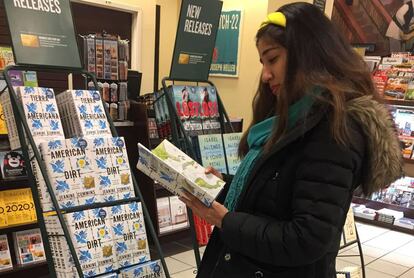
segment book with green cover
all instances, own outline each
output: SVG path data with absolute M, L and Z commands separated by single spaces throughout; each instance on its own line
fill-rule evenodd
M 163 187 L 175 194 L 181 196 L 184 190 L 192 194 L 207 206 L 210 206 L 216 197 L 224 186 L 225 182 L 212 174 L 205 175 L 205 168 L 200 165 L 195 161 L 167 140 L 163 140 L 152 152 L 144 146 L 138 143 L 139 157 L 137 168 L 154 180 L 158 181 Z

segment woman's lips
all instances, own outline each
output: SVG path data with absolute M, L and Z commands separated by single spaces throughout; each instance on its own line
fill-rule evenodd
M 276 93 L 277 93 L 278 89 L 279 91 L 280 85 L 273 85 L 272 87 L 271 85 L 271 90 L 273 94 Z

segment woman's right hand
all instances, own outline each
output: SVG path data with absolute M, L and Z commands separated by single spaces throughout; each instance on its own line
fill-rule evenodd
M 206 166 L 205 173 L 206 174 L 212 174 L 219 178 L 223 180 L 223 177 L 221 173 L 213 167 L 209 166 L 207 168 Z

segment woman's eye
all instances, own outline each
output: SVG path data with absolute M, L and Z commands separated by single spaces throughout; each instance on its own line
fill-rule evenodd
M 273 64 L 273 63 L 277 62 L 278 58 L 278 56 L 276 56 L 274 57 L 269 59 L 269 63 Z

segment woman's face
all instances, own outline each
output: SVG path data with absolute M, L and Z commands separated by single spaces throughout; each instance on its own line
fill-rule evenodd
M 287 50 L 278 43 L 271 42 L 265 39 L 259 39 L 257 45 L 258 50 L 261 64 L 262 64 L 262 73 L 261 78 L 263 83 L 267 83 L 270 88 L 272 93 L 277 96 L 282 86 L 285 79 L 286 66 L 287 60 Z

